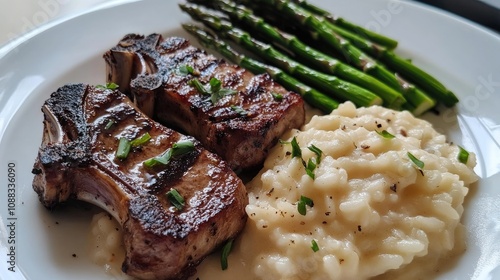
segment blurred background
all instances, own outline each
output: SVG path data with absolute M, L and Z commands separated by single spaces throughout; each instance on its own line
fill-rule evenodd
M 87 0 L 83 1 L 71 0 L 0 0 L 0 34 L 0 47 L 20 37 L 36 28 L 61 19 L 65 17 L 121 2 L 128 2 L 136 0 Z M 453 13 L 478 23 L 485 27 L 500 33 L 500 0 L 419 0 L 418 2 L 422 2 Z M 167 1 L 175 1 L 173 0 L 164 0 Z

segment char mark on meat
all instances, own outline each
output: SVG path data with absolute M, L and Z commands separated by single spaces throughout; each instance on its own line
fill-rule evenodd
M 156 33 L 146 37 L 134 34 L 128 34 L 118 44 L 104 55 L 107 65 L 107 80 L 119 85 L 120 89 L 132 98 L 135 104 L 148 115 L 161 122 L 195 137 L 208 149 L 220 155 L 235 171 L 260 166 L 270 149 L 284 132 L 292 128 L 299 128 L 304 122 L 304 102 L 298 94 L 286 90 L 272 80 L 268 74 L 255 75 L 244 69 L 228 63 L 193 46 L 186 39 L 175 37 L 164 38 Z M 197 78 L 207 89 L 211 89 L 209 83 L 214 78 L 220 81 L 223 89 L 233 91 L 234 94 L 224 95 L 213 103 L 208 95 L 202 93 L 193 86 L 192 81 Z
M 42 142 L 33 170 L 34 175 L 33 187 L 43 205 L 52 208 L 71 199 L 83 200 L 97 205 L 108 211 L 123 226 L 126 257 L 122 269 L 128 274 L 141 279 L 183 279 L 192 274 L 197 264 L 208 254 L 225 241 L 236 236 L 242 230 L 246 217 L 244 209 L 248 201 L 245 188 L 242 182 L 219 156 L 208 151 L 193 137 L 183 135 L 155 122 L 138 110 L 128 97 L 117 91 L 92 87 L 82 84 L 63 86 L 52 94 L 42 107 L 44 115 L 44 129 Z M 179 141 L 192 141 L 194 149 L 171 159 L 167 165 L 159 167 L 148 167 L 143 164 L 148 159 L 160 155 Z M 116 152 L 120 138 L 135 139 L 148 132 L 151 140 L 141 146 L 133 147 L 125 159 L 117 159 Z M 185 200 L 185 206 L 180 210 L 176 210 L 165 194 L 172 189 L 176 189 Z

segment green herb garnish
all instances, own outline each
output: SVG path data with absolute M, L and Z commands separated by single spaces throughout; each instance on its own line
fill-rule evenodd
M 226 244 L 223 246 L 221 256 L 221 268 L 222 270 L 226 270 L 228 267 L 228 257 L 230 252 L 231 252 L 233 241 L 233 239 L 229 239 Z
M 116 83 L 107 83 L 104 85 L 97 85 L 96 88 L 106 89 L 115 90 L 119 87 Z
M 409 152 L 407 152 L 407 154 L 410 159 L 419 169 L 423 169 L 425 164 L 414 156 L 414 155 Z
M 196 78 L 194 78 L 188 82 L 188 85 L 195 87 L 199 93 L 206 96 L 211 94 L 209 90 L 207 90 L 203 84 Z
M 311 249 L 315 252 L 319 251 L 319 247 L 316 241 L 313 239 L 311 242 Z
M 317 165 L 313 160 L 311 157 L 308 161 L 306 167 L 305 165 L 307 175 L 313 179 L 314 181 L 315 177 L 314 170 L 316 169 Z
M 150 140 L 151 138 L 148 132 L 142 135 L 142 136 L 131 141 L 130 141 L 124 137 L 120 138 L 117 151 L 116 153 L 116 157 L 120 159 L 124 159 L 127 158 L 128 154 L 129 154 L 132 147 L 136 147 L 144 144 Z M 113 125 L 111 123 L 111 125 L 108 123 L 109 126 Z
M 120 159 L 124 159 L 127 158 L 131 148 L 131 145 L 129 140 L 123 137 L 119 140 L 118 148 L 116 152 L 116 157 Z
M 302 159 L 302 154 L 300 146 L 298 144 L 296 137 L 293 137 L 292 141 L 290 142 L 292 147 L 292 158 L 294 157 L 298 157 Z
M 468 161 L 469 156 L 469 152 L 460 146 L 458 146 L 459 148 L 459 152 L 457 158 L 461 163 L 466 164 Z
M 105 127 L 105 130 L 108 130 L 114 125 L 115 121 L 113 120 L 109 120 Z
M 291 142 L 280 139 L 279 140 L 278 139 L 279 143 L 283 145 L 287 145 L 291 143 Z
M 147 132 L 142 135 L 142 136 L 131 141 L 130 144 L 132 147 L 136 147 L 144 144 L 148 142 L 151 138 L 150 134 Z
M 165 152 L 160 155 L 149 159 L 143 162 L 143 165 L 150 168 L 159 165 L 166 165 L 169 163 L 172 156 L 172 149 L 168 148 Z
M 249 113 L 240 106 L 232 105 L 231 108 L 233 110 L 237 113 L 242 116 L 247 116 L 248 114 Z
M 274 100 L 278 101 L 282 101 L 283 99 L 283 95 L 278 93 L 272 92 L 271 93 L 272 97 L 273 95 Z
M 210 81 L 211 93 L 211 100 L 212 104 L 216 104 L 220 99 L 227 95 L 231 95 L 236 93 L 236 91 L 231 89 L 221 88 L 222 84 L 221 81 L 216 78 L 212 78 Z
M 305 216 L 307 211 L 307 206 L 313 207 L 314 205 L 313 200 L 307 197 L 303 196 L 301 196 L 299 200 L 297 205 L 297 209 L 300 214 Z
M 396 137 L 395 136 L 387 131 L 385 130 L 380 131 L 382 132 L 376 131 L 376 132 L 383 137 L 387 139 L 391 139 Z
M 184 140 L 177 142 L 172 145 L 172 156 L 174 156 L 174 157 L 183 155 L 192 151 L 195 149 L 194 143 L 192 141 L 188 140 Z
M 182 65 L 176 70 L 178 70 L 177 72 L 181 75 L 185 76 L 190 74 L 195 76 L 199 76 L 197 75 L 201 74 L 192 67 L 188 65 Z
M 150 168 L 159 165 L 167 165 L 173 157 L 181 156 L 194 150 L 194 143 L 188 140 L 184 140 L 173 144 L 171 148 L 167 149 L 165 152 L 158 156 L 149 159 L 143 162 L 143 165 Z
M 193 79 L 188 82 L 189 85 L 195 87 L 202 95 L 206 96 L 210 96 L 210 99 L 213 105 L 214 105 L 222 98 L 227 95 L 231 95 L 236 93 L 236 91 L 231 89 L 222 88 L 222 82 L 218 79 L 214 77 L 209 82 L 209 88 L 205 87 L 197 78 Z
M 185 204 L 185 200 L 184 199 L 176 189 L 172 189 L 166 193 L 166 195 L 171 204 L 177 209 L 180 210 L 182 210 Z
M 280 139 L 279 142 L 284 145 L 291 144 L 292 148 L 292 153 L 291 151 L 292 158 L 295 157 L 301 158 L 300 159 L 302 163 L 305 168 L 307 174 L 314 180 L 315 178 L 314 170 L 315 170 L 317 166 L 321 161 L 321 157 L 323 153 L 319 148 L 312 144 L 308 147 L 309 150 L 316 154 L 316 158 L 315 162 L 311 157 L 307 162 L 302 158 L 302 152 L 300 147 L 295 136 L 294 136 L 290 142 L 286 141 Z
M 316 145 L 311 144 L 308 148 L 309 150 L 313 152 L 317 155 L 316 160 L 316 164 L 320 164 L 321 160 L 322 152 L 323 154 L 322 150 L 315 146 Z

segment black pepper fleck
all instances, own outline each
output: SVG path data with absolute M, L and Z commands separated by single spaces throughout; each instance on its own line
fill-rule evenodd
M 274 190 L 274 188 L 273 188 L 269 190 L 270 191 L 266 193 L 267 196 L 271 196 L 271 195 Z

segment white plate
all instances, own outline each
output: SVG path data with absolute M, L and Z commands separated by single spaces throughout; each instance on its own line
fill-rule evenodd
M 99 279 L 108 278 L 101 268 L 91 263 L 86 256 L 87 234 L 91 213 L 80 206 L 70 206 L 51 214 L 41 206 L 31 186 L 32 177 L 31 170 L 42 135 L 42 115 L 40 108 L 44 100 L 62 84 L 78 82 L 101 84 L 105 81 L 105 67 L 102 54 L 117 43 L 122 36 L 132 32 L 145 34 L 156 32 L 166 36 L 175 35 L 188 36 L 180 27 L 180 22 L 188 22 L 189 18 L 180 12 L 175 2 L 166 0 L 153 0 L 129 3 L 88 13 L 60 23 L 21 43 L 0 58 L 0 279 Z M 500 113 L 497 108 L 500 104 L 500 37 L 467 21 L 411 2 L 352 0 L 337 0 L 319 5 L 330 7 L 334 12 L 362 25 L 377 29 L 400 41 L 399 52 L 436 76 L 457 94 L 462 101 L 454 110 L 444 110 L 437 116 L 430 114 L 425 116 L 453 141 L 476 153 L 479 159 L 476 171 L 482 179 L 473 186 L 467 200 L 463 219 L 468 231 L 468 251 L 439 279 L 500 279 L 500 186 Z M 8 212 L 8 175 L 15 176 L 15 209 L 11 217 Z M 15 273 L 9 271 L 9 248 L 15 244 Z M 8 164 L 15 164 L 15 173 L 8 172 Z M 8 225 L 15 222 L 15 231 L 11 232 Z

